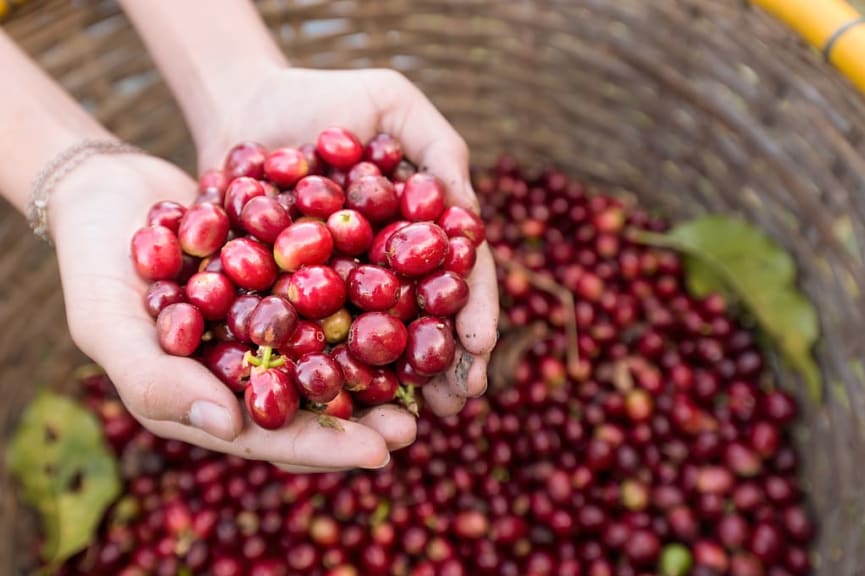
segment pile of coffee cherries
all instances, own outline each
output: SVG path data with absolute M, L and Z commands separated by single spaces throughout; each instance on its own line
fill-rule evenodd
M 355 401 L 371 406 L 399 399 L 414 409 L 414 389 L 451 366 L 455 355 L 454 317 L 468 301 L 469 288 L 465 278 L 474 267 L 477 246 L 486 238 L 479 216 L 445 202 L 445 185 L 433 175 L 417 172 L 403 158 L 399 142 L 387 134 L 379 134 L 364 145 L 346 129 L 330 128 L 320 133 L 315 144 L 269 151 L 255 143 L 240 143 L 229 152 L 222 169 L 207 172 L 200 178 L 200 193 L 192 207 L 165 200 L 150 208 L 146 225 L 135 233 L 130 249 L 138 275 L 151 282 L 144 299 L 147 311 L 156 319 L 156 334 L 163 349 L 172 355 L 197 357 L 231 389 L 244 395 L 248 412 L 257 425 L 274 430 L 291 421 L 303 400 L 309 408 L 334 417 L 351 418 Z
M 85 381 L 86 401 L 99 416 L 122 465 L 125 494 L 108 513 L 92 546 L 63 566 L 61 574 L 252 576 L 465 576 L 803 576 L 812 573 L 808 550 L 815 530 L 797 475 L 798 461 L 790 433 L 798 405 L 764 368 L 764 357 L 752 332 L 729 313 L 723 297 L 694 298 L 685 291 L 681 260 L 673 253 L 633 242 L 630 229 L 662 231 L 665 224 L 622 200 L 592 191 L 555 170 L 530 175 L 506 157 L 494 168 L 474 176 L 483 207 L 487 237 L 499 261 L 503 336 L 491 360 L 490 389 L 483 398 L 470 400 L 459 415 L 440 419 L 420 411 L 417 442 L 395 454 L 383 470 L 291 476 L 265 463 L 245 461 L 153 436 L 140 428 L 119 403 L 107 378 L 96 376 Z

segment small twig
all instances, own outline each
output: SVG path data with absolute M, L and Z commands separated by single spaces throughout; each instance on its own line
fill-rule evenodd
M 490 383 L 491 389 L 503 389 L 511 386 L 517 372 L 518 363 L 529 349 L 549 335 L 549 326 L 545 323 L 540 321 L 519 329 L 505 330 L 503 336 L 494 349 L 489 366 Z
M 567 358 L 569 366 L 577 366 L 580 361 L 578 341 L 578 329 L 575 311 L 575 301 L 572 293 L 565 287 L 545 276 L 537 273 L 513 260 L 500 258 L 494 253 L 495 262 L 507 271 L 515 271 L 525 275 L 531 285 L 558 298 L 565 308 L 565 325 L 567 341 Z

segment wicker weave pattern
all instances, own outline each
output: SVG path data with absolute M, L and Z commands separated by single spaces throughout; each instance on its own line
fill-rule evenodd
M 829 576 L 865 574 L 862 519 L 865 515 L 865 426 L 856 415 L 865 413 L 865 294 L 865 103 L 849 84 L 780 24 L 738 0 L 517 0 L 506 2 L 491 0 L 261 1 L 258 7 L 294 64 L 323 68 L 394 66 L 420 85 L 469 141 L 475 162 L 487 162 L 504 149 L 529 162 L 552 162 L 581 177 L 635 196 L 677 218 L 710 211 L 742 213 L 792 250 L 804 273 L 803 286 L 819 306 L 824 337 L 819 356 L 826 380 L 833 392 L 825 409 L 809 412 L 800 437 L 807 478 L 822 525 L 819 574 Z M 190 168 L 195 161 L 188 134 L 177 120 L 179 113 L 139 42 L 112 2 L 35 1 L 18 11 L 6 27 L 59 81 L 121 137 Z M 56 266 L 49 252 L 28 237 L 23 220 L 4 206 L 0 218 L 0 324 L 6 328 L 0 336 L 0 431 L 7 434 L 37 381 L 56 381 L 79 361 L 64 327 Z M 0 472 L 0 573 L 6 574 L 27 547 L 13 544 L 15 508 Z

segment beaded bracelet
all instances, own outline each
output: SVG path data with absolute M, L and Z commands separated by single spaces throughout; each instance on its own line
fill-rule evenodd
M 130 144 L 116 140 L 100 140 L 88 139 L 80 142 L 66 149 L 49 162 L 35 177 L 32 187 L 27 209 L 27 218 L 31 228 L 36 235 L 50 244 L 48 217 L 48 200 L 51 192 L 62 179 L 68 175 L 88 159 L 98 155 L 138 153 L 145 153 L 140 149 Z

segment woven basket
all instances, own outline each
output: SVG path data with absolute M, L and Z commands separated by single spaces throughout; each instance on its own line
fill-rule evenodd
M 815 553 L 818 575 L 835 576 L 865 574 L 865 427 L 858 414 L 865 414 L 865 295 L 865 101 L 848 81 L 779 21 L 740 0 L 366 0 L 261 1 L 259 9 L 294 64 L 322 68 L 383 66 L 397 68 L 419 84 L 469 141 L 475 163 L 485 163 L 507 149 L 529 164 L 553 163 L 582 178 L 637 197 L 675 219 L 710 211 L 741 214 L 767 231 L 795 255 L 803 274 L 803 287 L 819 307 L 823 337 L 818 356 L 830 394 L 824 408 L 808 407 L 798 439 L 805 462 L 803 474 L 821 525 L 821 539 Z M 178 110 L 131 27 L 112 2 L 48 0 L 31 2 L 17 9 L 5 27 L 55 78 L 119 136 L 190 169 L 195 156 Z M 57 268 L 52 252 L 31 237 L 22 218 L 3 204 L 0 219 L 0 437 L 7 437 L 38 383 L 61 383 L 82 360 L 66 330 Z M 0 466 L 0 574 L 14 574 L 32 552 L 33 537 Z M 780 374 L 791 387 L 799 388 L 796 378 Z

